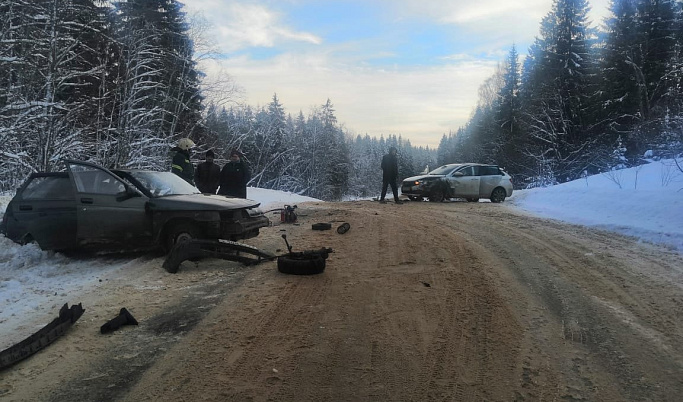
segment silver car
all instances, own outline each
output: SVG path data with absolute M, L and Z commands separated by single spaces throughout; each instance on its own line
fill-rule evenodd
M 455 198 L 463 198 L 470 202 L 476 202 L 481 198 L 487 198 L 496 203 L 503 202 L 506 197 L 511 197 L 513 190 L 513 186 L 510 176 L 496 165 L 469 163 L 451 164 L 444 165 L 424 175 L 410 177 L 402 181 L 401 192 L 412 200 L 422 200 L 426 198 L 434 202 L 440 202 L 446 199 Z

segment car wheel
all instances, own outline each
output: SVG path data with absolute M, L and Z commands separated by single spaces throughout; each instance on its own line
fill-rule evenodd
M 492 191 L 490 199 L 492 203 L 499 203 L 504 201 L 506 197 L 506 191 L 501 187 L 497 187 Z
M 23 246 L 30 244 L 35 243 L 35 239 L 33 237 L 30 233 L 28 233 L 21 237 L 19 244 L 22 246 Z
M 442 202 L 444 199 L 444 193 L 443 189 L 439 188 L 434 188 L 431 192 L 429 196 L 429 201 L 432 202 Z
M 320 231 L 327 230 L 331 229 L 332 226 L 331 223 L 314 223 L 316 224 L 312 224 L 312 229 Z
M 201 232 L 195 224 L 184 222 L 173 224 L 166 234 L 164 247 L 166 252 L 170 252 L 175 244 L 189 241 L 193 239 L 201 238 Z
M 277 263 L 279 272 L 287 274 L 300 275 L 308 275 L 319 274 L 323 272 L 325 268 L 326 262 L 322 255 L 318 254 L 312 254 L 299 257 L 282 256 L 278 257 L 278 261 Z
M 466 198 L 467 202 L 478 202 L 479 200 L 479 198 Z

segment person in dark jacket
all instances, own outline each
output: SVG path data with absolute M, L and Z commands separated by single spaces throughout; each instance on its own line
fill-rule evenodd
M 384 155 L 382 159 L 381 166 L 383 173 L 383 182 L 380 200 L 381 203 L 386 203 L 385 198 L 388 186 L 391 185 L 394 198 L 396 204 L 400 204 L 404 203 L 400 200 L 399 201 L 397 185 L 398 170 L 397 151 L 395 147 L 391 147 L 388 154 Z
M 247 165 L 242 159 L 241 153 L 237 150 L 233 149 L 230 154 L 229 160 L 225 165 L 221 171 L 220 186 L 217 194 L 242 198 L 247 198 L 247 184 L 250 179 L 250 173 Z
M 171 171 L 185 180 L 194 186 L 194 167 L 190 160 L 190 150 L 196 145 L 190 138 L 183 138 L 178 141 L 177 146 L 171 149 L 172 160 Z
M 203 193 L 216 194 L 219 184 L 221 173 L 221 169 L 218 165 L 214 163 L 214 159 L 215 155 L 213 150 L 208 150 L 205 155 L 205 161 L 197 166 L 195 170 L 194 180 L 198 189 Z

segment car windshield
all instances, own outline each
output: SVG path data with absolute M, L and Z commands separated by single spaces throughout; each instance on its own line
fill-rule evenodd
M 427 174 L 431 175 L 447 175 L 457 168 L 461 167 L 462 165 L 457 164 L 459 165 L 445 165 L 433 170 Z
M 197 194 L 201 192 L 198 189 L 178 176 L 170 172 L 131 171 L 130 170 L 129 174 L 155 197 L 174 195 Z

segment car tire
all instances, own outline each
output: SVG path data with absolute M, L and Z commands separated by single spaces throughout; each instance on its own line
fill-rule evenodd
M 345 234 L 350 228 L 350 224 L 346 222 L 345 222 L 337 228 L 337 233 L 340 234 Z
M 491 194 L 490 199 L 492 203 L 500 203 L 504 201 L 506 197 L 506 192 L 502 187 L 498 187 L 493 190 Z
M 167 253 L 170 252 L 176 243 L 188 241 L 194 239 L 198 239 L 202 237 L 201 231 L 195 224 L 187 222 L 181 222 L 172 225 L 166 233 L 164 243 L 164 248 Z
M 479 198 L 466 198 L 466 201 L 469 202 L 478 202 L 479 200 Z
M 312 225 L 312 229 L 315 230 L 321 230 L 319 231 L 326 230 L 330 230 L 332 226 L 331 223 L 316 223 Z
M 21 246 L 25 246 L 29 244 L 35 243 L 35 239 L 33 237 L 30 233 L 27 233 L 22 236 L 19 243 Z
M 300 275 L 310 275 L 319 274 L 323 272 L 325 268 L 326 262 L 322 255 L 318 254 L 312 254 L 298 257 L 284 256 L 278 257 L 278 271 L 285 274 Z
M 443 202 L 445 198 L 444 196 L 444 192 L 442 188 L 436 188 L 431 191 L 431 192 L 429 196 L 429 201 L 432 202 Z

